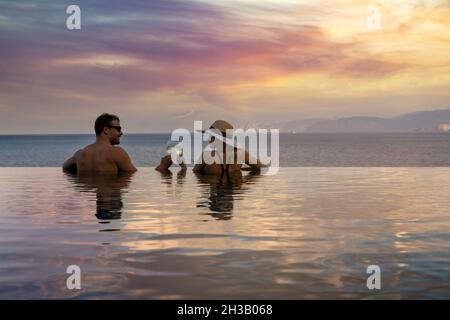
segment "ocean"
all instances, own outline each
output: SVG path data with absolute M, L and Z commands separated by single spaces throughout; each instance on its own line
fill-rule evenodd
M 433 167 L 450 165 L 450 133 L 353 133 L 327 134 L 280 134 L 280 167 Z M 95 135 L 1 135 L 0 140 L 0 167 L 58 167 L 77 150 L 95 140 Z M 138 167 L 156 166 L 165 153 L 166 143 L 170 138 L 170 134 L 127 134 L 122 137 L 122 147 L 129 153 L 132 160 Z

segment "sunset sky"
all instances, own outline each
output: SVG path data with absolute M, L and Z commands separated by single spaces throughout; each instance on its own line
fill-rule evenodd
M 0 134 L 29 133 L 91 133 L 95 117 L 104 111 L 120 115 L 125 132 L 168 132 L 177 127 L 193 128 L 193 120 L 204 120 L 205 126 L 217 118 L 225 119 L 237 126 L 253 126 L 281 121 L 318 117 L 332 118 L 355 115 L 393 116 L 412 111 L 450 108 L 450 0 L 412 0 L 348 1 L 262 0 L 184 1 L 179 0 L 137 1 L 113 0 L 101 1 L 0 1 Z M 76 3 L 81 9 L 81 30 L 67 30 L 66 25 L 66 7 Z M 379 8 L 381 15 L 381 29 L 367 28 L 368 9 L 371 5 Z

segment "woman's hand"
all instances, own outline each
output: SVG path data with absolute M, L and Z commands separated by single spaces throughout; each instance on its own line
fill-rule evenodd
M 166 172 L 168 169 L 172 164 L 173 163 L 170 155 L 165 155 L 167 156 L 162 157 L 159 166 L 158 166 L 154 169 L 161 172 Z

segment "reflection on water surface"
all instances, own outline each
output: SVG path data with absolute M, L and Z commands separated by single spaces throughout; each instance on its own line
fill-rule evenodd
M 57 168 L 0 168 L 0 298 L 256 298 L 293 299 L 318 298 L 450 298 L 450 199 L 450 168 L 282 168 L 277 176 L 262 176 L 245 173 L 237 176 L 198 176 L 189 171 L 184 176 L 174 170 L 172 174 L 162 175 L 151 168 L 141 168 L 136 174 L 116 177 L 86 177 L 66 175 Z M 382 272 L 382 290 L 374 292 L 366 289 L 366 267 L 371 264 L 380 265 Z M 66 267 L 72 264 L 79 265 L 82 271 L 82 291 L 66 290 Z

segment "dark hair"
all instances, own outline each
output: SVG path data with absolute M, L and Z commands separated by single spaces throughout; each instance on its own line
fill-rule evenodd
M 105 127 L 110 125 L 113 120 L 119 120 L 118 116 L 117 116 L 113 114 L 103 113 L 96 119 L 95 124 L 95 132 L 97 136 L 101 134 L 104 128 Z

